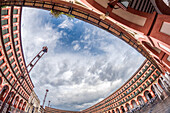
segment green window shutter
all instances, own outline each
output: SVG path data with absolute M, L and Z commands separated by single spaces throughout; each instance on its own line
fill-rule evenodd
M 23 61 L 21 60 L 23 59 L 19 59 L 19 62 Z
M 150 83 L 147 81 L 146 82 L 146 83 L 149 87 Z
M 154 73 L 153 76 L 155 80 L 157 77 Z
M 18 34 L 14 34 L 14 38 L 17 38 L 18 36 Z
M 10 81 L 13 77 L 11 75 L 8 80 Z
M 19 46 L 17 49 L 16 47 L 16 52 L 19 51 Z
M 155 67 L 153 66 L 150 68 L 155 69 Z
M 141 93 L 143 90 L 143 88 L 141 86 L 140 89 Z
M 14 58 L 10 60 L 10 64 L 11 64 L 15 61 Z
M 10 41 L 8 36 L 7 38 L 3 39 L 4 43 L 6 43 Z
M 8 10 L 1 10 L 1 15 L 8 15 Z
M 15 72 L 15 75 L 18 71 L 18 70 L 17 68 L 14 72 Z
M 18 52 L 17 57 L 20 57 L 20 53 L 19 54 Z
M 5 75 L 6 78 L 10 73 L 9 70 Z
M 16 64 L 15 64 L 12 66 L 13 70 L 16 66 Z
M 18 41 L 15 41 L 15 45 L 18 45 Z
M 13 29 L 13 31 L 17 30 L 17 26 L 14 26 Z
M 2 72 L 4 72 L 7 68 L 7 66 L 5 66 L 2 68 Z
M 19 72 L 16 76 L 18 77 L 20 74 Z
M 153 82 L 153 79 L 151 78 L 148 79 L 152 82 Z
M 0 62 L 0 66 L 4 63 L 4 59 L 3 58 Z
M 159 75 L 161 74 L 157 69 L 156 73 Z
M 6 20 L 1 20 L 1 25 L 7 25 L 8 23 L 8 19 L 4 19 Z
M 13 18 L 13 23 L 17 22 L 17 18 Z
M 9 33 L 9 29 L 8 28 L 3 30 L 2 31 L 2 35 L 4 35 L 8 33 Z
M 12 52 L 8 54 L 8 58 L 9 58 L 14 54 Z
M 13 14 L 18 14 L 18 9 L 14 9 L 13 12 Z
M 5 48 L 6 50 L 7 51 L 11 49 L 11 46 L 10 45 Z

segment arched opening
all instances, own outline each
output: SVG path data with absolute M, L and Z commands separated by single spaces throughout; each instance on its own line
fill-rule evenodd
M 14 95 L 14 92 L 11 92 L 9 95 L 8 103 L 9 105 Z
M 144 101 L 142 97 L 143 96 L 138 96 L 137 99 L 140 105 L 144 105 L 145 102 Z
M 19 96 L 17 96 L 14 101 L 13 104 L 16 109 L 19 99 Z
M 156 92 L 152 84 L 151 88 L 152 92 L 156 95 Z
M 3 101 L 9 90 L 9 87 L 6 85 L 5 85 L 0 92 L 0 100 Z
M 120 113 L 119 109 L 117 107 L 116 109 L 116 113 Z
M 160 79 L 162 78 L 158 79 L 158 83 L 162 89 L 166 89 L 165 88 L 161 80 Z
M 149 101 L 153 98 L 149 91 L 145 91 L 144 94 L 145 98 L 146 96 L 147 101 Z
M 133 106 L 133 108 L 136 108 L 137 106 L 137 104 L 135 100 L 132 100 L 131 103 Z
M 125 110 L 123 106 L 121 106 L 121 109 L 123 113 L 125 113 Z
M 2 77 L 0 77 L 0 86 L 2 83 Z
M 22 107 L 22 110 L 25 110 L 26 104 L 26 103 L 25 101 Z
M 114 109 L 113 111 L 112 109 L 112 113 L 115 113 Z
M 124 106 L 126 106 L 127 110 L 128 111 L 132 110 L 131 109 L 129 104 L 128 103 Z
M 18 105 L 18 109 L 22 109 L 21 108 L 23 101 L 22 99 L 21 99 Z

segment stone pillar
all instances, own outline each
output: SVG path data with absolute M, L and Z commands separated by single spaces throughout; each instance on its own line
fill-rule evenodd
M 169 75 L 166 77 L 166 75 L 161 75 L 161 76 L 163 79 L 164 80 L 168 83 L 169 87 L 170 85 L 170 79 L 168 78 L 167 77 L 169 77 Z
M 139 106 L 140 104 L 138 100 L 136 100 L 137 105 Z
M 129 111 L 128 110 L 126 106 L 124 106 L 124 107 L 125 112 Z
M 158 89 L 162 94 L 163 90 L 159 84 L 157 82 L 156 85 Z
M 153 91 L 151 90 L 149 91 L 152 97 L 155 97 L 155 95 Z
M 162 79 L 161 77 L 160 80 L 165 88 L 166 91 L 169 91 L 168 88 L 169 87 Z
M 162 100 L 161 95 L 161 93 L 155 85 L 154 83 L 153 88 L 154 88 L 156 93 L 158 96 L 160 100 Z
M 130 103 L 130 107 L 132 110 L 134 106 Z
M 145 96 L 143 96 L 144 102 L 147 103 L 147 100 Z

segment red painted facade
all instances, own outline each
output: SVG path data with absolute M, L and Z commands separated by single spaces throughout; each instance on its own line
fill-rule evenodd
M 130 110 L 134 110 L 136 107 L 141 105 L 151 100 L 154 100 L 155 96 L 165 100 L 167 96 L 165 91 L 169 91 L 170 84 L 168 79 L 170 71 L 170 34 L 168 30 L 170 28 L 170 24 L 169 7 L 163 6 L 165 5 L 162 0 L 159 0 L 159 2 L 156 0 L 154 5 L 150 0 L 134 0 L 125 7 L 120 1 L 116 0 L 116 2 L 112 3 L 113 0 L 81 0 L 83 6 L 75 4 L 68 2 L 57 0 L 37 0 L 33 1 L 27 0 L 21 0 L 20 2 L 13 0 L 8 1 L 2 0 L 0 3 L 0 5 L 13 5 L 26 6 L 46 9 L 49 10 L 56 10 L 71 14 L 77 18 L 90 23 L 99 27 L 109 32 L 123 40 L 147 58 L 150 61 L 146 61 L 141 67 L 124 85 L 111 95 L 102 101 L 91 107 L 81 112 L 101 112 L 114 113 L 125 112 Z M 10 86 L 6 86 L 6 91 L 9 91 Z M 1 93 L 5 95 L 1 99 L 3 100 L 5 99 L 6 93 Z M 19 105 L 24 103 L 20 101 Z M 2 30 L 6 29 L 2 27 Z M 5 51 L 5 48 L 1 49 Z M 5 57 L 7 60 L 7 55 Z M 18 100 L 15 102 L 18 103 Z M 111 3 L 110 5 L 107 3 Z M 162 6 L 159 5 L 162 4 Z

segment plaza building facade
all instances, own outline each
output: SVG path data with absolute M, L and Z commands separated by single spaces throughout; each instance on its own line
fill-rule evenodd
M 170 31 L 169 33 L 170 25 L 170 10 L 169 6 L 165 4 L 163 0 L 79 0 L 80 3 L 73 0 L 14 0 L 1 0 L 0 3 L 1 6 L 5 6 L 9 5 L 13 7 L 14 5 L 20 6 L 33 7 L 48 10 L 60 11 L 74 16 L 79 19 L 99 27 L 116 36 L 128 44 L 140 53 L 147 59 L 137 71 L 122 87 L 117 90 L 111 95 L 100 102 L 80 112 L 89 113 L 113 113 L 134 112 L 149 103 L 155 102 L 157 99 L 165 101 L 169 98 L 170 74 Z M 6 52 L 3 41 L 1 41 L 2 45 L 2 56 Z M 3 32 L 1 40 L 7 31 L 4 30 L 5 28 L 1 28 L 1 31 L 5 31 Z M 7 54 L 3 57 L 8 60 Z M 14 30 L 12 26 L 10 32 Z M 14 58 L 18 58 L 16 53 Z M 10 69 L 12 70 L 12 66 Z M 9 20 L 12 21 L 12 19 Z
M 29 98 L 28 103 L 25 110 L 27 113 L 40 113 L 40 101 L 38 97 L 34 91 L 35 90 L 33 90 Z
M 27 70 L 22 49 L 21 34 L 21 19 L 22 7 L 19 7 L 7 6 L 5 7 L 1 7 L 0 13 L 1 17 L 0 26 L 1 24 L 0 31 L 0 104 L 1 104 L 0 108 L 0 112 L 12 111 L 12 112 L 16 111 L 16 112 L 20 111 L 24 111 L 26 106 L 28 102 L 28 100 L 34 87 L 34 86 L 27 71 Z

